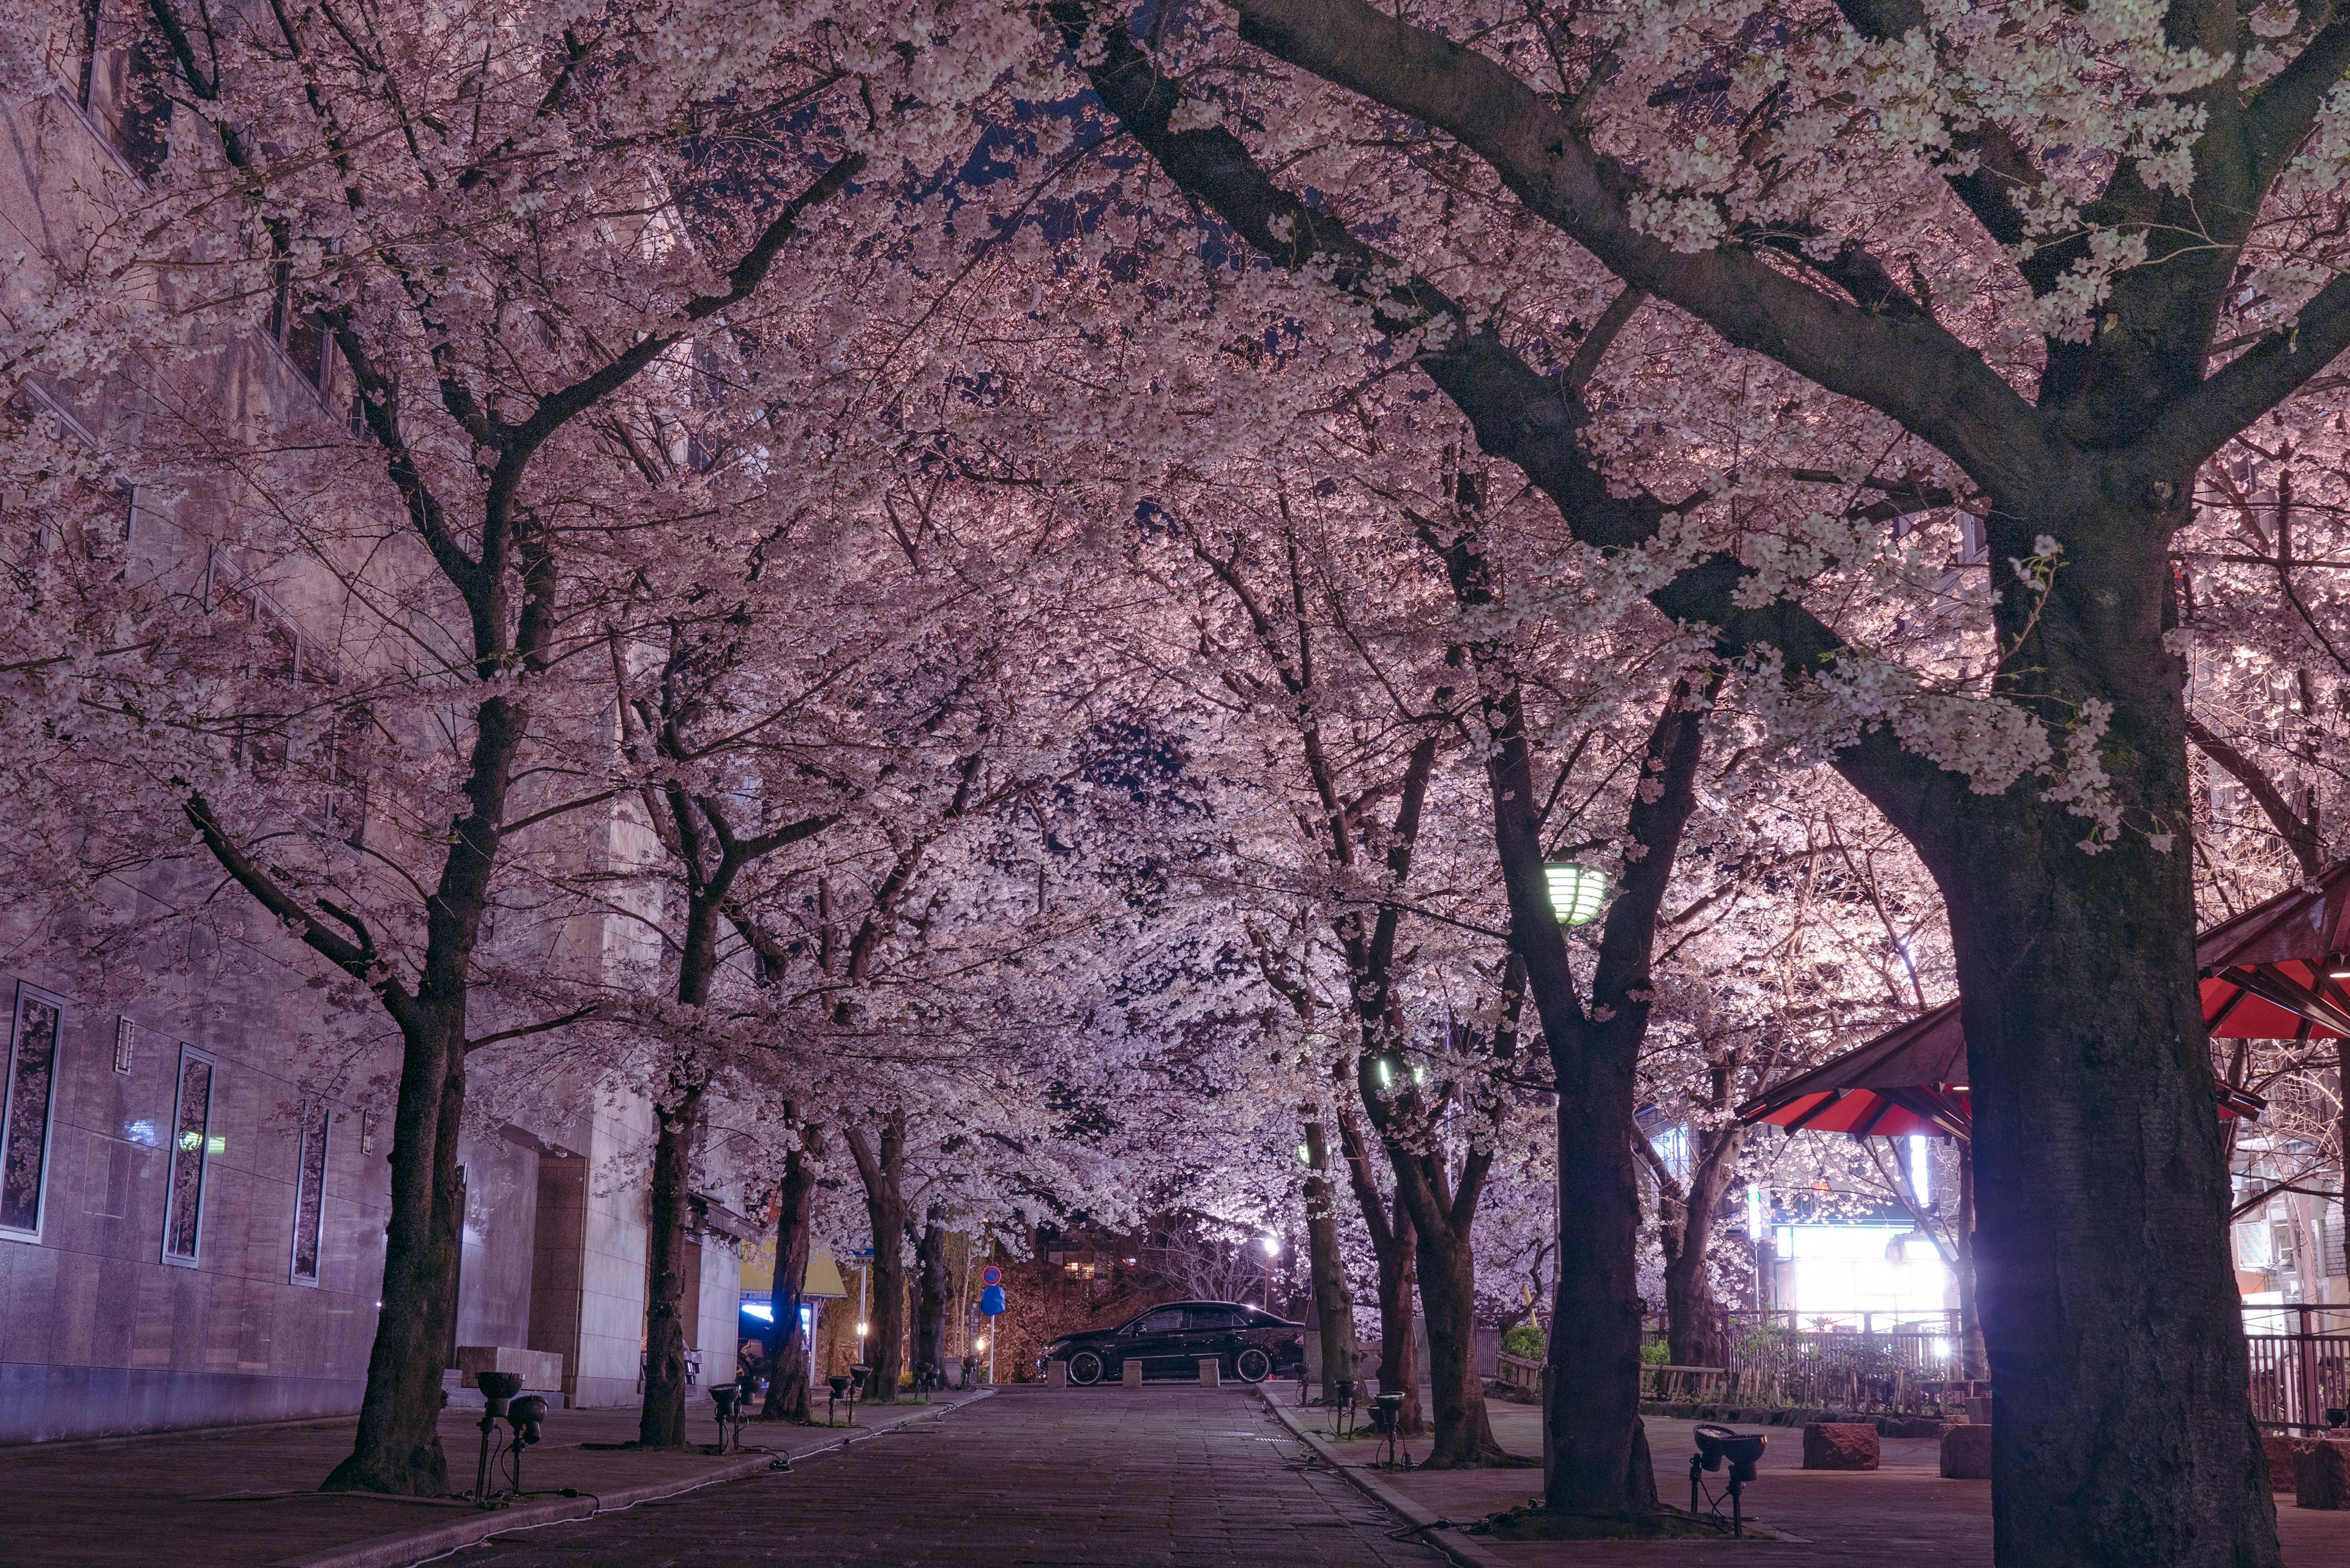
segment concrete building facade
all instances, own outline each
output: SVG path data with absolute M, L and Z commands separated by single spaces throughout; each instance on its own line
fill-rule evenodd
M 0 909 L 0 1443 L 339 1414 L 358 1409 L 375 1328 L 389 1193 L 390 1104 L 321 1092 L 301 1044 L 317 1021 L 316 961 L 258 922 L 250 949 L 224 954 L 203 927 L 186 931 L 187 950 L 153 955 L 151 984 L 110 981 L 100 998 L 77 990 L 69 934 L 34 899 Z M 641 1095 L 583 1083 L 560 1118 L 479 1128 L 462 1143 L 466 1217 L 453 1344 L 546 1349 L 564 1357 L 561 1396 L 582 1406 L 633 1404 L 640 1389 L 652 1112 Z M 153 174 L 169 126 L 146 110 L 125 52 L 100 48 L 92 69 L 62 54 L 53 91 L 0 107 L 0 226 L 11 249 L 32 259 L 68 252 L 96 190 Z M 332 416 L 337 389 L 331 352 L 291 337 L 282 322 L 196 361 L 197 393 L 263 427 Z M 691 1342 L 702 1385 L 733 1376 L 740 1220 L 713 1200 L 701 1205 Z M 97 392 L 30 380 L 0 389 L 20 418 L 46 420 L 98 449 L 138 413 Z M 214 555 L 181 509 L 200 504 L 194 490 L 164 505 L 130 496 L 126 521 L 142 555 L 211 584 Z M 308 581 L 269 604 L 294 628 L 335 611 L 332 586 Z M 187 894 L 186 871 L 126 879 L 119 896 L 164 908 Z M 36 303 L 46 274 L 33 264 L 0 275 L 0 300 Z

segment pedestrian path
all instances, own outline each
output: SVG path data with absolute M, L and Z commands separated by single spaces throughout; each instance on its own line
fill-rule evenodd
M 1801 1428 L 1742 1427 L 1770 1436 L 1756 1480 L 1745 1490 L 1746 1517 L 1785 1540 L 1742 1542 L 1734 1550 L 1740 1564 L 1819 1568 L 1884 1568 L 1888 1561 L 1919 1568 L 1989 1568 L 1992 1562 L 1990 1482 L 1942 1479 L 1936 1440 L 1884 1438 L 1876 1472 L 1824 1472 L 1801 1469 Z M 1464 1523 L 1529 1502 L 1542 1492 L 1540 1469 L 1363 1471 L 1352 1472 L 1409 1513 Z M 1443 1541 L 1467 1543 L 1467 1552 L 1488 1568 L 1658 1568 L 1725 1548 L 1697 1542 L 1518 1542 L 1447 1532 Z M 2284 1568 L 2350 1568 L 2350 1512 L 2297 1509 L 2289 1491 L 2277 1495 L 2279 1536 Z M 1649 1417 L 1644 1423 L 1662 1500 L 1686 1506 L 1694 1422 Z M 1496 1439 L 1512 1453 L 1537 1457 L 1543 1449 L 1539 1412 L 1534 1407 L 1495 1401 L 1489 1407 Z M 1328 1413 L 1311 1407 L 1284 1412 L 1308 1432 L 1329 1437 Z M 1332 1451 L 1352 1469 L 1370 1460 L 1371 1443 L 1332 1444 Z M 1428 1451 L 1425 1438 L 1405 1445 L 1416 1459 Z
M 477 1536 L 486 1521 L 615 1506 L 766 1467 L 764 1456 L 635 1451 L 615 1447 L 636 1435 L 636 1410 L 556 1410 L 549 1414 L 544 1442 L 525 1451 L 523 1484 L 541 1499 L 494 1515 L 455 1501 L 317 1492 L 317 1485 L 350 1449 L 354 1419 L 66 1443 L 0 1447 L 0 1564 L 67 1568 L 390 1568 Z M 472 1486 L 479 1439 L 477 1407 L 446 1410 L 439 1426 L 453 1487 Z M 743 1442 L 801 1455 L 835 1446 L 852 1431 L 753 1422 L 744 1427 Z M 930 1415 L 963 1396 L 945 1395 L 939 1404 L 862 1407 L 856 1430 Z M 714 1445 L 718 1435 L 706 1401 L 689 1410 L 688 1442 Z M 578 1498 L 546 1497 L 567 1489 Z
M 1250 1392 L 1159 1386 L 1139 1390 L 1010 1388 L 939 1422 L 912 1425 L 844 1453 L 800 1462 L 790 1475 L 760 1476 L 587 1522 L 504 1536 L 448 1560 L 452 1568 L 709 1568 L 764 1564 L 868 1568 L 1433 1568 L 1446 1559 L 1399 1532 L 1398 1521 L 1311 1458 Z

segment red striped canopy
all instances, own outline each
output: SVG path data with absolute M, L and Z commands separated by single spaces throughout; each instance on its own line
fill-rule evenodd
M 2350 994 L 2343 982 L 2350 974 L 2350 862 L 2345 860 L 2319 877 L 2212 927 L 2197 943 L 2203 1014 L 2213 1037 L 2232 1039 L 2339 1039 L 2350 1035 Z
M 2214 1039 L 2350 1039 L 2350 861 L 2343 861 L 2319 877 L 2216 925 L 2199 938 L 2197 956 L 2201 1006 L 2208 1031 Z M 1934 1009 L 1818 1067 L 1799 1075 L 1739 1108 L 1742 1121 L 1865 1136 L 1968 1136 L 1970 1109 L 1965 1044 L 1956 1002 Z M 2265 1105 L 2259 1096 L 2214 1079 L 2221 1116 L 2257 1116 Z
M 1788 1080 L 1738 1109 L 1741 1120 L 1801 1130 L 1844 1132 L 1855 1137 L 1917 1135 L 1966 1138 L 1970 1136 L 1970 1102 L 1965 1045 L 1956 1001 L 1931 1010 L 1856 1049 Z M 2260 1097 L 2214 1078 L 2222 1117 L 2256 1116 L 2265 1105 Z

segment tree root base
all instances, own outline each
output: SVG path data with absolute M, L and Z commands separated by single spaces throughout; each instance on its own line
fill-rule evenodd
M 1551 1510 L 1537 1504 L 1499 1512 L 1463 1527 L 1467 1532 L 1487 1539 L 1515 1542 L 1612 1540 L 1729 1540 L 1730 1522 L 1702 1518 L 1660 1503 L 1653 1511 L 1575 1512 Z M 1744 1528 L 1747 1540 L 1778 1540 L 1775 1534 L 1757 1528 L 1750 1520 Z

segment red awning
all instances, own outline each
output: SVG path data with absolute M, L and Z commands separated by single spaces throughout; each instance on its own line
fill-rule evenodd
M 1856 1049 L 1788 1080 L 1738 1109 L 1742 1121 L 1776 1125 L 1794 1130 L 1844 1132 L 1855 1137 L 1921 1135 L 1966 1138 L 1970 1132 L 1970 1104 L 1964 1041 L 1956 1002 L 1931 1010 Z M 2214 1078 L 2222 1117 L 2257 1116 L 2266 1102 Z
M 2350 1039 L 2350 861 L 2343 861 L 2309 884 L 2298 886 L 2211 928 L 2197 943 L 2201 1005 L 2208 1030 L 2215 1039 Z M 1964 1041 L 1956 1002 L 1934 1009 L 1818 1067 L 1794 1076 L 1740 1108 L 1741 1120 L 1856 1136 L 1968 1136 L 1970 1109 Z M 2221 1116 L 2257 1116 L 2266 1105 L 2259 1096 L 2214 1078 Z
M 2298 886 L 2210 929 L 2197 943 L 2203 1013 L 2212 1036 L 2231 1039 L 2335 1039 L 2350 1036 L 2350 992 L 2334 971 L 2350 972 L 2344 957 L 2350 947 L 2350 860 L 2330 867 L 2314 883 Z

